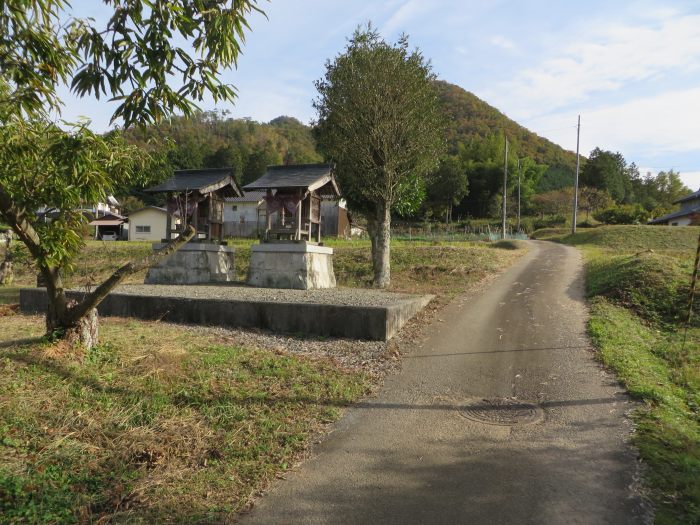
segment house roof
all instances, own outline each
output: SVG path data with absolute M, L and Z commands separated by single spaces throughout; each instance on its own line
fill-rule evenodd
M 121 215 L 114 213 L 110 213 L 95 219 L 88 223 L 93 226 L 117 226 L 127 221 L 127 218 Z
M 193 190 L 205 194 L 220 190 L 224 197 L 234 197 L 243 195 L 240 189 L 232 175 L 232 168 L 209 168 L 205 169 L 176 170 L 171 178 L 156 186 L 144 190 L 151 193 L 156 193 L 173 192 L 178 193 Z
M 648 224 L 655 224 L 667 222 L 674 219 L 690 215 L 696 214 L 700 214 L 700 205 L 696 207 L 691 209 L 682 210 L 669 214 L 662 216 L 652 220 L 648 221 Z
M 241 203 L 252 202 L 257 203 L 264 199 L 266 192 L 262 191 L 246 191 L 243 196 L 239 197 L 232 197 L 224 199 L 228 203 Z
M 674 204 L 680 203 L 688 201 L 697 199 L 700 200 L 700 190 L 685 196 L 675 201 L 674 200 Z
M 134 211 L 129 214 L 129 216 L 139 213 L 146 210 L 153 210 L 158 211 L 164 213 L 168 212 L 165 208 L 152 205 L 148 205 L 144 207 Z
M 324 195 L 340 195 L 333 173 L 333 164 L 301 164 L 295 165 L 269 166 L 265 174 L 261 178 L 243 187 L 245 191 L 254 190 L 281 189 L 281 188 L 294 189 L 299 188 L 317 192 Z

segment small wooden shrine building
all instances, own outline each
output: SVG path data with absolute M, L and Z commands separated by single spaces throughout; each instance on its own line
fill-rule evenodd
M 187 225 L 192 225 L 197 232 L 192 242 L 222 242 L 224 233 L 224 198 L 239 197 L 243 195 L 241 190 L 233 177 L 231 168 L 206 168 L 203 169 L 177 170 L 171 178 L 158 185 L 146 190 L 151 193 L 165 193 L 168 222 L 166 228 L 166 242 L 171 240 L 173 231 L 170 224 L 171 216 L 175 215 L 181 217 L 180 228 L 175 230 L 176 234 L 185 229 Z
M 319 243 L 321 239 L 321 198 L 338 198 L 340 194 L 333 173 L 333 164 L 303 164 L 294 165 L 270 166 L 262 177 L 244 187 L 245 191 L 265 191 L 265 222 L 264 241 L 281 240 L 314 242 Z

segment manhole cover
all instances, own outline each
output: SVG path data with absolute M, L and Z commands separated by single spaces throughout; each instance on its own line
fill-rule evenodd
M 477 400 L 466 405 L 460 410 L 460 414 L 466 418 L 473 421 L 494 425 L 509 426 L 525 425 L 538 422 L 543 419 L 544 414 L 541 408 L 534 404 L 522 401 L 512 398 L 493 398 Z

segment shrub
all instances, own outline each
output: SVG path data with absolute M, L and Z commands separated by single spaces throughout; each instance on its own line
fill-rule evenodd
M 651 252 L 644 252 L 637 255 L 627 256 L 603 256 L 594 259 L 589 263 L 587 284 L 590 295 L 605 297 L 614 304 L 628 308 L 647 321 L 656 322 L 677 322 L 684 314 L 687 303 L 688 291 L 688 276 L 676 258 Z
M 621 206 L 612 207 L 597 213 L 594 216 L 597 220 L 607 224 L 641 224 L 646 223 L 650 216 L 648 211 L 639 205 L 619 205 Z

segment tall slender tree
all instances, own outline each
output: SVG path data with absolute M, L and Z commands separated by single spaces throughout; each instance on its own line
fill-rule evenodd
M 393 45 L 383 40 L 369 23 L 365 28 L 358 28 L 350 39 L 343 53 L 327 63 L 325 75 L 315 83 L 319 94 L 313 105 L 319 115 L 315 131 L 319 145 L 328 159 L 336 163 L 336 171 L 342 191 L 350 207 L 366 216 L 372 245 L 372 257 L 375 287 L 387 287 L 390 283 L 390 231 L 392 211 L 407 213 L 416 209 L 425 196 L 425 176 L 434 171 L 445 148 L 443 124 L 431 65 L 418 50 L 409 50 L 408 38 L 404 35 Z

